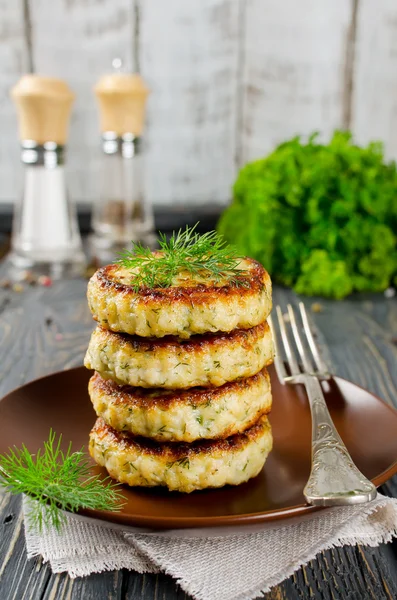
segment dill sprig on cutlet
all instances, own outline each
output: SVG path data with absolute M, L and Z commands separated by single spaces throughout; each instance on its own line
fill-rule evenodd
M 174 232 L 168 240 L 164 234 L 160 234 L 159 241 L 159 251 L 154 253 L 148 248 L 144 247 L 139 243 L 132 243 L 132 249 L 124 251 L 117 262 L 126 268 L 134 271 L 131 285 L 136 292 L 142 287 L 151 288 L 166 288 L 172 286 L 175 277 L 182 273 L 187 273 L 191 278 L 208 279 L 216 283 L 223 279 L 228 279 L 229 283 L 238 286 L 247 285 L 243 270 L 238 267 L 242 258 L 233 247 L 226 243 L 222 237 L 215 230 L 200 235 L 196 230 L 198 223 L 195 226 Z

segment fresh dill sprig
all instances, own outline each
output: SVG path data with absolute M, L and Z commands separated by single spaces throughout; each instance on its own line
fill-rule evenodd
M 103 482 L 99 476 L 91 476 L 90 471 L 90 466 L 83 451 L 72 452 L 70 444 L 66 452 L 61 451 L 61 435 L 56 441 L 56 435 L 51 429 L 48 440 L 44 444 L 44 449 L 39 451 L 35 454 L 31 454 L 24 444 L 21 449 L 10 449 L 8 454 L 0 455 L 0 485 L 13 494 L 24 493 L 32 500 L 29 504 L 29 515 L 31 523 L 37 530 L 42 531 L 44 527 L 54 526 L 59 531 L 65 519 L 64 511 L 75 512 L 79 509 L 84 508 L 113 511 L 119 510 L 122 497 L 115 483 Z
M 168 241 L 164 234 L 160 234 L 159 244 L 160 250 L 154 253 L 148 248 L 144 247 L 139 243 L 133 243 L 133 250 L 125 250 L 120 256 L 118 263 L 133 271 L 132 287 L 137 292 L 140 287 L 155 288 L 166 288 L 172 286 L 175 276 L 185 273 L 191 277 L 204 280 L 209 279 L 217 283 L 223 278 L 227 278 L 229 282 L 237 286 L 243 286 L 247 284 L 243 270 L 238 267 L 242 258 L 233 247 L 226 243 L 222 237 L 216 231 L 200 234 L 196 231 L 198 222 L 195 226 L 174 232 Z

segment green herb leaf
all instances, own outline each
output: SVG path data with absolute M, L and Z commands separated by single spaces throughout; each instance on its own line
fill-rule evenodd
M 72 452 L 70 444 L 66 452 L 61 451 L 61 435 L 56 440 L 56 434 L 50 430 L 49 438 L 44 444 L 44 448 L 33 455 L 23 444 L 21 449 L 10 449 L 8 454 L 0 455 L 0 485 L 13 494 L 25 494 L 34 502 L 30 502 L 30 518 L 33 525 L 40 531 L 45 527 L 52 526 L 59 530 L 66 517 L 62 511 L 76 512 L 80 508 L 114 511 L 120 510 L 122 497 L 115 484 L 111 482 L 105 482 L 98 476 L 90 476 L 90 466 L 83 451 Z
M 363 148 L 354 144 L 349 132 L 336 131 L 329 143 L 321 144 L 315 134 L 306 141 L 296 137 L 280 145 L 267 157 L 247 164 L 240 172 L 234 186 L 234 201 L 224 212 L 218 224 L 218 231 L 242 253 L 260 261 L 273 277 L 274 281 L 292 287 L 300 294 L 319 295 L 339 299 L 355 291 L 382 291 L 397 281 L 397 168 L 395 162 L 386 162 L 381 144 L 374 142 Z
M 159 242 L 160 250 L 154 253 L 149 249 L 138 243 L 133 243 L 133 248 L 122 253 L 118 262 L 125 267 L 132 270 L 133 276 L 132 285 L 136 292 L 142 287 L 152 288 L 166 288 L 172 286 L 175 278 L 183 273 L 199 281 L 210 280 L 216 283 L 226 277 L 232 285 L 243 286 L 247 285 L 247 280 L 243 270 L 238 267 L 242 258 L 232 246 L 228 245 L 218 233 L 213 231 L 200 235 L 196 230 L 198 223 L 194 227 L 174 232 L 169 240 L 161 233 Z

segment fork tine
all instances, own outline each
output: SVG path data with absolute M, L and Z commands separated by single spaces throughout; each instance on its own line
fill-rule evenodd
M 291 326 L 293 333 L 298 352 L 303 364 L 304 370 L 309 373 L 313 373 L 313 365 L 309 358 L 305 349 L 303 345 L 297 324 L 294 312 L 291 304 L 287 304 L 288 312 L 290 319 Z
M 280 306 L 278 305 L 276 309 L 281 336 L 288 363 L 292 376 L 301 374 L 294 354 L 291 348 L 286 330 L 285 324 Z
M 286 383 L 285 379 L 288 375 L 286 371 L 280 350 L 278 339 L 274 326 L 273 321 L 271 316 L 267 318 L 272 334 L 274 346 L 275 354 L 274 359 L 274 363 L 279 381 L 284 385 Z
M 301 315 L 304 329 L 308 343 L 312 353 L 315 362 L 318 369 L 320 373 L 328 373 L 328 368 L 321 356 L 318 349 L 310 328 L 308 319 L 305 307 L 302 301 L 299 305 Z

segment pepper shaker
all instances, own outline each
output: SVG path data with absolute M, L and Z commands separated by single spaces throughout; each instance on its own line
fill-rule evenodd
M 102 154 L 101 177 L 101 187 L 99 198 L 94 202 L 92 223 L 93 235 L 91 240 L 95 257 L 100 262 L 108 262 L 113 259 L 121 249 L 133 241 L 152 245 L 154 238 L 154 222 L 152 210 L 143 188 L 144 160 L 142 149 L 142 135 L 144 124 L 146 101 L 149 91 L 140 75 L 130 73 L 117 72 L 101 77 L 94 89 L 99 104 Z
M 24 75 L 10 92 L 17 109 L 19 121 L 19 134 L 21 142 L 21 158 L 25 168 L 24 189 L 21 201 L 15 205 L 12 234 L 10 260 L 13 275 L 17 275 L 19 270 L 28 269 L 38 274 L 48 275 L 55 278 L 80 274 L 83 270 L 85 262 L 75 209 L 67 196 L 64 165 L 69 118 L 74 96 L 66 83 L 62 80 L 34 75 Z

